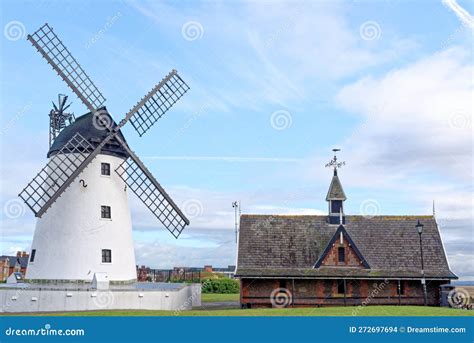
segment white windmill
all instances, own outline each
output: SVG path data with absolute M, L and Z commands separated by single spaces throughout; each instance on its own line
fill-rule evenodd
M 50 25 L 46 24 L 27 38 L 91 112 L 70 121 L 68 126 L 62 120 L 60 126 L 53 128 L 54 133 L 48 154 L 48 162 L 19 195 L 38 218 L 35 231 L 26 278 L 32 281 L 83 281 L 90 282 L 96 273 L 106 273 L 110 282 L 124 283 L 136 281 L 136 272 L 130 211 L 127 196 L 128 189 L 132 190 L 166 228 L 177 238 L 189 221 L 133 151 L 128 146 L 120 130 L 129 121 L 141 137 L 189 89 L 174 69 L 130 110 L 117 125 L 104 107 L 105 98 L 53 31 Z

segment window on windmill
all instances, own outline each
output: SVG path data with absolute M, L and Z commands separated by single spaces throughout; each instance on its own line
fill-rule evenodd
M 343 247 L 339 247 L 338 250 L 338 261 L 341 262 L 345 262 L 345 248 Z
M 111 250 L 109 249 L 102 249 L 102 263 L 111 263 Z
M 101 163 L 101 175 L 110 176 L 110 164 L 108 163 Z
M 32 249 L 30 257 L 30 262 L 34 262 L 35 257 L 36 249 Z
M 110 219 L 111 217 L 111 207 L 109 206 L 103 206 L 105 205 L 101 206 L 101 218 Z

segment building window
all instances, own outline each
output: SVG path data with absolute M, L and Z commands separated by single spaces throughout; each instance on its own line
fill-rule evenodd
M 101 163 L 101 175 L 110 176 L 110 164 L 108 163 Z
M 109 206 L 101 206 L 101 218 L 110 219 L 111 219 L 111 207 Z
M 343 280 L 341 280 L 340 282 L 339 280 L 338 287 L 338 291 L 337 289 L 338 294 L 344 294 L 345 292 L 345 285 Z
M 30 262 L 34 262 L 35 257 L 36 249 L 32 249 L 30 257 Z
M 404 283 L 405 285 L 404 281 L 399 281 L 399 283 L 397 289 L 397 295 L 404 295 L 405 293 L 405 288 Z
M 111 250 L 109 249 L 102 249 L 102 263 L 111 263 Z
M 345 262 L 345 248 L 343 247 L 339 247 L 338 250 L 338 261 L 341 262 Z
M 342 210 L 342 201 L 340 200 L 332 200 L 331 203 L 331 213 L 335 214 L 339 214 Z

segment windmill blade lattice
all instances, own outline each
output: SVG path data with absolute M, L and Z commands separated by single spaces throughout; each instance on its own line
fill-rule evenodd
M 87 107 L 92 112 L 103 105 L 106 99 L 96 87 L 90 78 L 58 37 L 47 23 L 31 35 L 28 35 L 28 39 L 38 50 L 42 55 Z
M 19 195 L 36 215 L 42 211 L 45 206 L 56 194 L 60 187 L 64 185 L 81 164 L 94 150 L 93 146 L 80 134 L 76 133 L 61 149 L 58 153 L 51 157 L 49 161 L 23 190 Z
M 127 152 L 129 156 L 115 171 L 170 232 L 177 238 L 189 221 L 162 187 L 120 136 L 120 130 L 129 120 L 141 137 L 160 118 L 189 90 L 189 87 L 181 78 L 174 69 L 142 99 L 136 104 L 114 128 L 108 126 L 99 109 L 104 104 L 105 99 L 86 73 L 55 34 L 49 25 L 45 24 L 32 35 L 28 35 L 28 39 L 85 105 L 94 116 L 93 121 L 104 125 L 104 129 L 108 130 L 108 134 L 100 139 L 100 143 L 94 148 L 84 137 L 77 133 L 63 147 L 58 153 L 51 157 L 49 162 L 25 188 L 19 195 L 31 209 L 37 217 L 41 217 L 64 192 L 77 177 L 102 150 L 114 137 Z M 65 101 L 59 101 L 59 108 L 53 104 L 55 112 L 64 111 Z
M 126 183 L 127 185 L 150 210 L 158 219 L 171 233 L 176 239 L 187 225 L 189 225 L 189 221 L 170 197 L 157 181 L 147 176 L 147 172 L 140 167 L 141 162 L 137 162 L 130 158 L 121 163 L 115 171 Z
M 130 118 L 130 122 L 140 136 L 147 132 L 156 122 L 160 118 L 189 90 L 189 87 L 178 74 L 176 70 L 173 70 L 157 85 L 139 102 L 129 112 L 126 116 L 126 118 Z

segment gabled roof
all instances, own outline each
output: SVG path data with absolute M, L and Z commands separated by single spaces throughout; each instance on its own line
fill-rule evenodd
M 14 256 L 2 255 L 1 257 L 0 255 L 0 260 L 5 261 L 9 260 L 7 261 L 10 263 L 14 263 L 15 261 L 16 256 Z
M 17 262 L 20 264 L 21 268 L 27 268 L 29 259 L 29 256 L 25 256 L 21 257 L 17 257 Z
M 313 268 L 333 237 L 338 228 L 327 223 L 327 216 L 314 216 L 242 215 L 240 221 L 237 276 L 260 277 L 266 276 L 303 277 L 351 276 L 356 277 L 406 277 L 421 278 L 421 259 L 418 234 L 415 228 L 418 219 L 424 224 L 423 239 L 423 253 L 426 278 L 457 278 L 449 269 L 437 225 L 433 216 L 380 216 L 370 217 L 347 215 L 344 228 L 371 269 L 333 268 Z
M 8 260 L 10 265 L 13 266 L 14 266 L 17 264 L 19 264 L 21 268 L 26 268 L 28 264 L 29 257 L 25 256 L 24 257 L 14 256 L 2 255 L 1 257 L 0 255 L 0 260 Z
M 333 178 L 332 178 L 330 186 L 326 197 L 326 201 L 333 200 L 343 200 L 345 201 L 347 199 L 337 174 L 337 171 L 335 170 Z
M 315 263 L 314 268 L 319 268 L 324 259 L 327 255 L 331 249 L 332 245 L 339 239 L 341 233 L 343 234 L 344 238 L 348 241 L 351 246 L 351 248 L 360 260 L 365 268 L 370 269 L 369 265 L 363 256 L 358 249 L 356 245 L 353 241 L 350 236 L 345 229 L 343 225 L 340 225 L 327 245 L 326 248 Z

